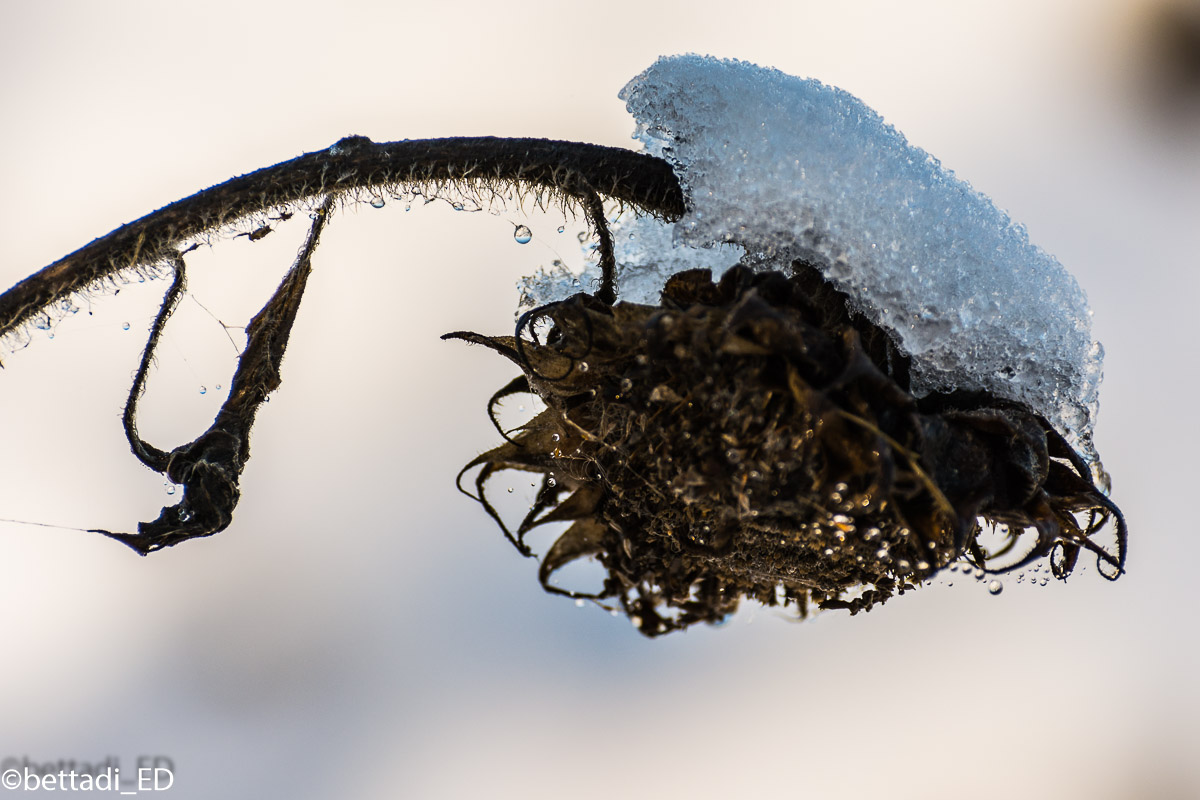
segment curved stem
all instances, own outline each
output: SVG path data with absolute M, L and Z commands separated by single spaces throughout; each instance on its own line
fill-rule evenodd
M 344 195 L 370 189 L 397 191 L 428 186 L 456 188 L 486 195 L 533 190 L 540 201 L 548 196 L 568 204 L 582 201 L 592 217 L 597 193 L 666 219 L 676 219 L 685 212 L 682 190 L 668 163 L 654 157 L 612 147 L 550 140 L 472 137 L 375 143 L 361 135 L 343 138 L 330 147 L 237 177 L 171 204 L 115 230 L 30 276 L 0 295 L 0 336 L 9 333 L 52 303 L 138 265 L 172 263 L 184 244 L 207 231 L 217 230 L 253 214 L 287 207 L 318 196 Z
M 154 353 L 166 323 L 174 311 L 186 287 L 185 266 L 183 256 L 177 256 L 174 263 L 174 277 L 156 316 L 123 412 L 123 426 L 132 451 L 144 465 L 160 473 L 165 471 L 168 464 L 169 454 L 143 441 L 137 431 L 136 417 L 138 403 L 144 392 L 149 369 L 154 357 Z

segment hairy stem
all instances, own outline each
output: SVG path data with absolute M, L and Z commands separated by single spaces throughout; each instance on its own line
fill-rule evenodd
M 515 187 L 570 203 L 582 202 L 595 225 L 596 196 L 604 196 L 666 219 L 676 219 L 685 212 L 682 191 L 669 165 L 660 159 L 626 150 L 589 144 L 528 138 L 469 137 L 377 143 L 360 136 L 350 136 L 329 147 L 227 181 L 166 206 L 109 233 L 21 281 L 0 296 L 0 337 L 10 332 L 51 304 L 127 269 L 141 265 L 172 264 L 183 243 L 206 232 L 218 230 L 248 216 L 286 207 L 318 196 L 344 196 L 375 188 L 396 191 L 433 185 L 496 193 Z

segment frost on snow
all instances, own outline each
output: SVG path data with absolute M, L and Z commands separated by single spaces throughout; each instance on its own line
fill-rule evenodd
M 816 264 L 874 323 L 890 331 L 912 359 L 912 391 L 917 396 L 960 389 L 982 391 L 1025 404 L 1044 417 L 1095 465 L 1091 434 L 1096 414 L 1103 348 L 1091 339 L 1090 312 L 1082 289 L 1056 259 L 1030 243 L 1025 229 L 924 151 L 913 146 L 876 113 L 846 91 L 745 63 L 697 56 L 662 58 L 621 91 L 646 151 L 672 163 L 684 187 L 689 212 L 673 227 L 642 219 L 618 230 L 618 285 L 623 301 L 655 302 L 667 274 L 701 265 L 719 273 L 739 259 L 757 268 L 786 270 L 796 257 Z M 545 276 L 527 282 L 525 303 L 561 298 L 568 283 Z

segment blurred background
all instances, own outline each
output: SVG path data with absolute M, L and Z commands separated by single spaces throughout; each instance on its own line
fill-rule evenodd
M 171 797 L 611 797 L 1188 798 L 1200 796 L 1200 664 L 1194 570 L 1200 550 L 1189 505 L 1198 479 L 1194 310 L 1200 289 L 1196 241 L 1200 204 L 1200 8 L 1183 0 L 932 2 L 549 3 L 73 2 L 0 2 L 0 287 L 5 287 L 113 228 L 208 185 L 359 133 L 379 141 L 459 135 L 540 136 L 630 147 L 633 125 L 616 93 L 659 55 L 692 52 L 738 58 L 846 88 L 1027 226 L 1033 241 L 1058 257 L 1087 289 L 1107 355 L 1096 441 L 1131 529 L 1128 575 L 1110 585 L 1090 565 L 1066 585 L 1006 577 L 999 597 L 973 579 L 945 580 L 852 619 L 838 612 L 795 624 L 774 610 L 746 608 L 726 625 L 646 641 L 624 619 L 541 592 L 534 562 L 522 559 L 452 480 L 461 465 L 497 442 L 484 403 L 515 371 L 489 352 L 437 339 L 446 330 L 511 331 L 518 278 L 556 259 L 579 263 L 578 221 L 534 212 L 456 213 L 446 204 L 350 209 L 328 227 L 284 366 L 284 385 L 261 410 L 234 524 L 223 533 L 142 559 L 116 543 L 72 528 L 132 529 L 175 498 L 128 453 L 119 414 L 165 281 L 140 282 L 77 301 L 80 310 L 0 359 L 0 621 L 1 759 L 119 761 L 128 774 L 142 757 L 166 756 L 176 767 Z M 238 238 L 189 255 L 191 291 L 168 330 L 143 408 L 142 434 L 166 450 L 197 436 L 220 406 L 237 354 L 224 325 L 242 326 L 271 293 L 305 232 L 287 227 L 258 243 Z M 513 241 L 515 224 L 533 229 L 529 245 Z

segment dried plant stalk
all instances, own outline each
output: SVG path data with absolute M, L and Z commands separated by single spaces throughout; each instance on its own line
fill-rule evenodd
M 597 198 L 603 196 L 665 219 L 677 219 L 684 211 L 682 192 L 670 166 L 660 159 L 617 148 L 551 140 L 472 137 L 375 143 L 363 136 L 350 136 L 329 147 L 230 180 L 169 205 L 109 233 L 25 279 L 0 295 L 0 338 L 8 334 L 58 302 L 120 273 L 141 266 L 172 266 L 193 240 L 249 217 L 292 208 L 316 197 L 352 198 L 365 191 L 401 193 L 417 188 L 428 193 L 458 193 L 485 199 L 515 191 L 530 194 L 536 202 L 579 205 L 596 220 Z
M 599 295 L 613 301 L 615 293 L 612 239 L 604 222 L 603 197 L 665 219 L 676 219 L 684 210 L 681 188 L 669 165 L 658 159 L 618 148 L 538 139 L 458 138 L 377 144 L 364 137 L 351 135 L 327 148 L 233 179 L 165 207 L 100 238 L 15 285 L 0 296 L 0 338 L 14 333 L 40 314 L 47 317 L 59 303 L 129 270 L 168 271 L 174 276 L 151 332 L 125 408 L 123 423 L 132 451 L 145 465 L 185 488 L 178 504 L 164 507 L 157 520 L 139 524 L 137 534 L 96 530 L 145 554 L 193 538 L 211 535 L 228 527 L 240 495 L 238 480 L 249 456 L 249 438 L 257 409 L 280 384 L 280 367 L 321 233 L 336 205 L 363 195 L 420 193 L 426 196 L 463 195 L 485 202 L 515 193 L 538 204 L 581 208 L 596 232 L 604 277 Z M 164 452 L 142 440 L 136 430 L 137 407 L 159 337 L 185 287 L 185 255 L 203 240 L 250 218 L 262 223 L 247 234 L 254 241 L 269 233 L 272 221 L 290 218 L 297 206 L 312 206 L 310 234 L 293 266 L 275 293 L 247 328 L 247 346 L 238 361 L 229 396 L 210 428 L 192 442 Z

